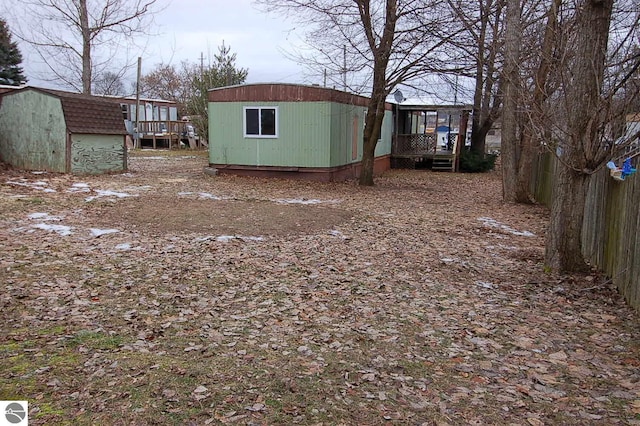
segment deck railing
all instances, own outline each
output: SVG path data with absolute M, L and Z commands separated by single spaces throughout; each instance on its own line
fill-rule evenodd
M 437 145 L 436 134 L 399 134 L 394 136 L 394 140 L 392 146 L 392 155 L 415 155 L 432 154 L 436 152 Z
M 138 122 L 138 127 L 141 137 L 151 137 L 152 135 L 169 137 L 167 135 L 180 135 L 186 131 L 186 125 L 191 123 L 183 121 L 173 121 L 165 120 L 163 121 L 142 121 Z

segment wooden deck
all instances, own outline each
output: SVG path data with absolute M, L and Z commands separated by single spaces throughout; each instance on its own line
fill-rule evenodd
M 426 164 L 431 170 L 448 171 L 455 171 L 455 150 L 442 150 L 437 146 L 436 134 L 401 134 L 399 135 L 394 135 L 392 146 L 391 163 L 391 168 L 408 168 L 413 169 L 419 164 L 423 165 Z
M 139 135 L 139 148 L 151 148 L 156 149 L 160 148 L 169 149 L 180 148 L 182 143 L 192 149 L 199 149 L 207 146 L 200 142 L 200 138 L 196 138 L 186 136 L 186 124 L 192 124 L 184 121 L 141 121 L 137 124 L 140 130 Z

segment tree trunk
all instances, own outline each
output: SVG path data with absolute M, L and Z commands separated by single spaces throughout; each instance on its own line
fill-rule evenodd
M 480 133 L 481 121 L 485 115 L 482 108 L 483 104 L 483 99 L 485 56 L 485 52 L 486 48 L 485 44 L 488 19 L 485 9 L 491 6 L 486 6 L 484 0 L 479 2 L 480 10 L 480 27 L 478 37 L 478 48 L 476 62 L 476 72 L 474 94 L 472 117 L 471 140 L 471 150 L 477 153 L 484 155 L 485 151 L 485 145 L 486 133 Z
M 380 137 L 382 124 L 384 118 L 386 97 L 391 89 L 387 87 L 387 69 L 394 42 L 395 27 L 398 17 L 397 0 L 386 0 L 384 29 L 379 42 L 375 33 L 370 11 L 370 2 L 366 0 L 356 0 L 369 46 L 374 57 L 373 62 L 373 77 L 372 94 L 369 100 L 363 135 L 363 151 L 359 181 L 360 186 L 374 186 L 373 176 L 375 160 L 375 148 Z
M 553 50 L 556 44 L 558 25 L 557 17 L 562 0 L 553 0 L 548 13 L 544 36 L 541 50 L 540 61 L 535 76 L 535 83 L 532 104 L 530 109 L 533 116 L 531 118 L 536 124 L 536 128 L 543 128 L 546 122 L 543 111 L 543 105 L 548 97 L 546 89 L 549 75 L 551 70 Z M 516 180 L 516 186 L 515 201 L 521 203 L 534 203 L 534 198 L 530 186 L 532 176 L 533 158 L 537 151 L 536 144 L 539 139 L 535 137 L 532 125 L 525 125 L 522 130 L 522 136 L 520 140 L 520 148 L 517 161 L 518 165 Z
M 375 161 L 375 149 L 381 133 L 381 129 L 385 111 L 385 96 L 381 95 L 373 95 L 370 100 L 365 121 L 365 126 L 363 134 L 363 149 L 359 182 L 360 186 L 374 186 L 374 181 L 373 177 Z
M 588 268 L 581 250 L 581 237 L 588 183 L 588 175 L 573 170 L 560 162 L 554 182 L 550 226 L 547 232 L 545 259 L 546 265 L 556 271 L 579 272 L 585 272 Z
M 536 152 L 534 143 L 534 139 L 528 131 L 524 131 L 519 142 L 519 148 L 517 164 L 517 171 L 515 174 L 515 185 L 514 201 L 518 203 L 527 204 L 532 204 L 536 202 L 532 194 L 531 187 L 531 182 L 533 170 L 533 158 Z
M 87 7 L 87 0 L 80 0 L 78 5 L 80 22 L 82 35 L 82 78 L 83 94 L 91 94 L 92 77 L 91 54 L 91 32 L 89 26 L 89 19 Z
M 521 9 L 519 0 L 512 0 L 507 3 L 506 11 L 505 34 L 505 63 L 503 80 L 504 90 L 501 153 L 501 159 L 503 190 L 503 200 L 510 202 L 516 202 L 518 190 L 515 177 L 517 173 L 517 147 L 518 143 L 517 134 L 518 127 L 517 116 L 519 77 L 519 58 L 520 54 L 519 41 L 521 37 L 520 19 Z
M 567 121 L 567 135 L 560 144 L 559 149 L 560 160 L 555 176 L 553 200 L 545 256 L 546 264 L 553 269 L 562 272 L 576 272 L 585 271 L 586 267 L 581 248 L 581 234 L 583 223 L 588 177 L 596 166 L 589 154 L 602 142 L 597 130 L 600 125 L 599 112 L 605 100 L 601 99 L 607 51 L 608 38 L 614 0 L 584 0 L 582 6 L 577 9 L 576 20 L 576 39 L 574 43 L 575 56 L 569 66 L 569 71 L 573 78 L 566 89 Z

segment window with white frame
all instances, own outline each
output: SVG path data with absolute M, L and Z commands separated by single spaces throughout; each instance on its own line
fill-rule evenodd
M 278 111 L 277 107 L 269 106 L 264 106 L 256 107 L 252 106 L 250 107 L 244 107 L 244 115 L 243 119 L 244 129 L 244 137 L 269 138 L 278 138 Z

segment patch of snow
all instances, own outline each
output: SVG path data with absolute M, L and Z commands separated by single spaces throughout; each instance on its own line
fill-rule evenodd
M 484 288 L 490 289 L 494 289 L 495 287 L 495 285 L 493 283 L 481 281 L 477 281 L 476 284 L 478 286 Z
M 262 241 L 264 237 L 251 237 L 231 235 L 224 235 L 216 237 L 216 241 L 221 242 L 228 242 L 232 240 L 237 239 L 244 241 Z
M 47 172 L 45 171 L 32 171 L 31 173 L 36 175 L 47 174 Z
M 90 228 L 90 232 L 92 236 L 98 237 L 109 234 L 121 232 L 119 230 L 115 229 L 104 229 Z
M 225 199 L 225 197 L 222 197 L 214 195 L 209 193 L 203 192 L 196 193 L 192 192 L 179 192 L 178 195 L 180 196 L 184 196 L 197 195 L 199 199 L 221 200 Z
M 98 194 L 96 195 L 85 198 L 85 201 L 89 202 L 101 197 L 110 197 L 123 198 L 135 196 L 127 193 L 118 192 L 107 190 L 96 190 L 94 191 Z
M 512 251 L 510 250 L 517 250 L 518 248 L 517 246 L 513 246 L 507 245 L 500 244 L 496 245 L 486 245 L 485 248 L 489 250 L 495 250 L 500 249 Z
M 130 243 L 123 243 L 115 246 L 116 249 L 118 250 L 122 250 L 124 251 L 132 249 L 130 248 L 132 247 Z
M 271 201 L 281 204 L 297 204 L 310 205 L 326 203 L 338 203 L 340 200 L 331 200 L 323 201 L 318 199 L 296 198 L 291 199 L 275 199 Z
M 165 158 L 166 157 L 158 156 L 142 156 L 137 158 L 139 159 L 156 160 L 164 160 Z
M 202 193 L 198 193 L 199 197 L 199 198 L 206 199 L 217 200 L 221 200 L 225 198 L 223 197 L 215 196 L 215 195 L 208 193 L 200 192 Z
M 28 218 L 34 220 L 39 220 L 48 221 L 46 220 L 60 221 L 61 219 L 60 217 L 56 216 L 52 216 L 45 212 L 37 212 L 28 215 Z
M 476 220 L 481 222 L 486 226 L 500 229 L 511 234 L 519 236 L 523 236 L 532 237 L 536 235 L 528 231 L 518 231 L 491 218 L 485 217 L 481 217 Z
M 211 240 L 214 237 L 210 236 L 207 236 L 203 237 L 198 237 L 194 239 L 194 242 L 202 242 Z
M 72 234 L 72 227 L 67 226 L 63 225 L 53 225 L 42 223 L 32 225 L 33 228 L 35 228 L 47 231 L 55 232 L 62 236 L 67 236 Z
M 23 178 L 17 181 L 16 180 L 10 181 L 6 181 L 6 184 L 20 186 L 29 187 L 29 188 L 49 193 L 56 192 L 56 190 L 51 188 L 47 188 L 48 183 L 41 181 L 34 182 L 30 182 Z
M 328 233 L 333 236 L 336 237 L 338 237 L 344 239 L 349 239 L 343 233 L 337 230 L 330 230 Z
M 71 188 L 66 191 L 66 192 L 70 193 L 83 192 L 90 192 L 90 188 L 88 184 L 86 183 L 74 183 Z

